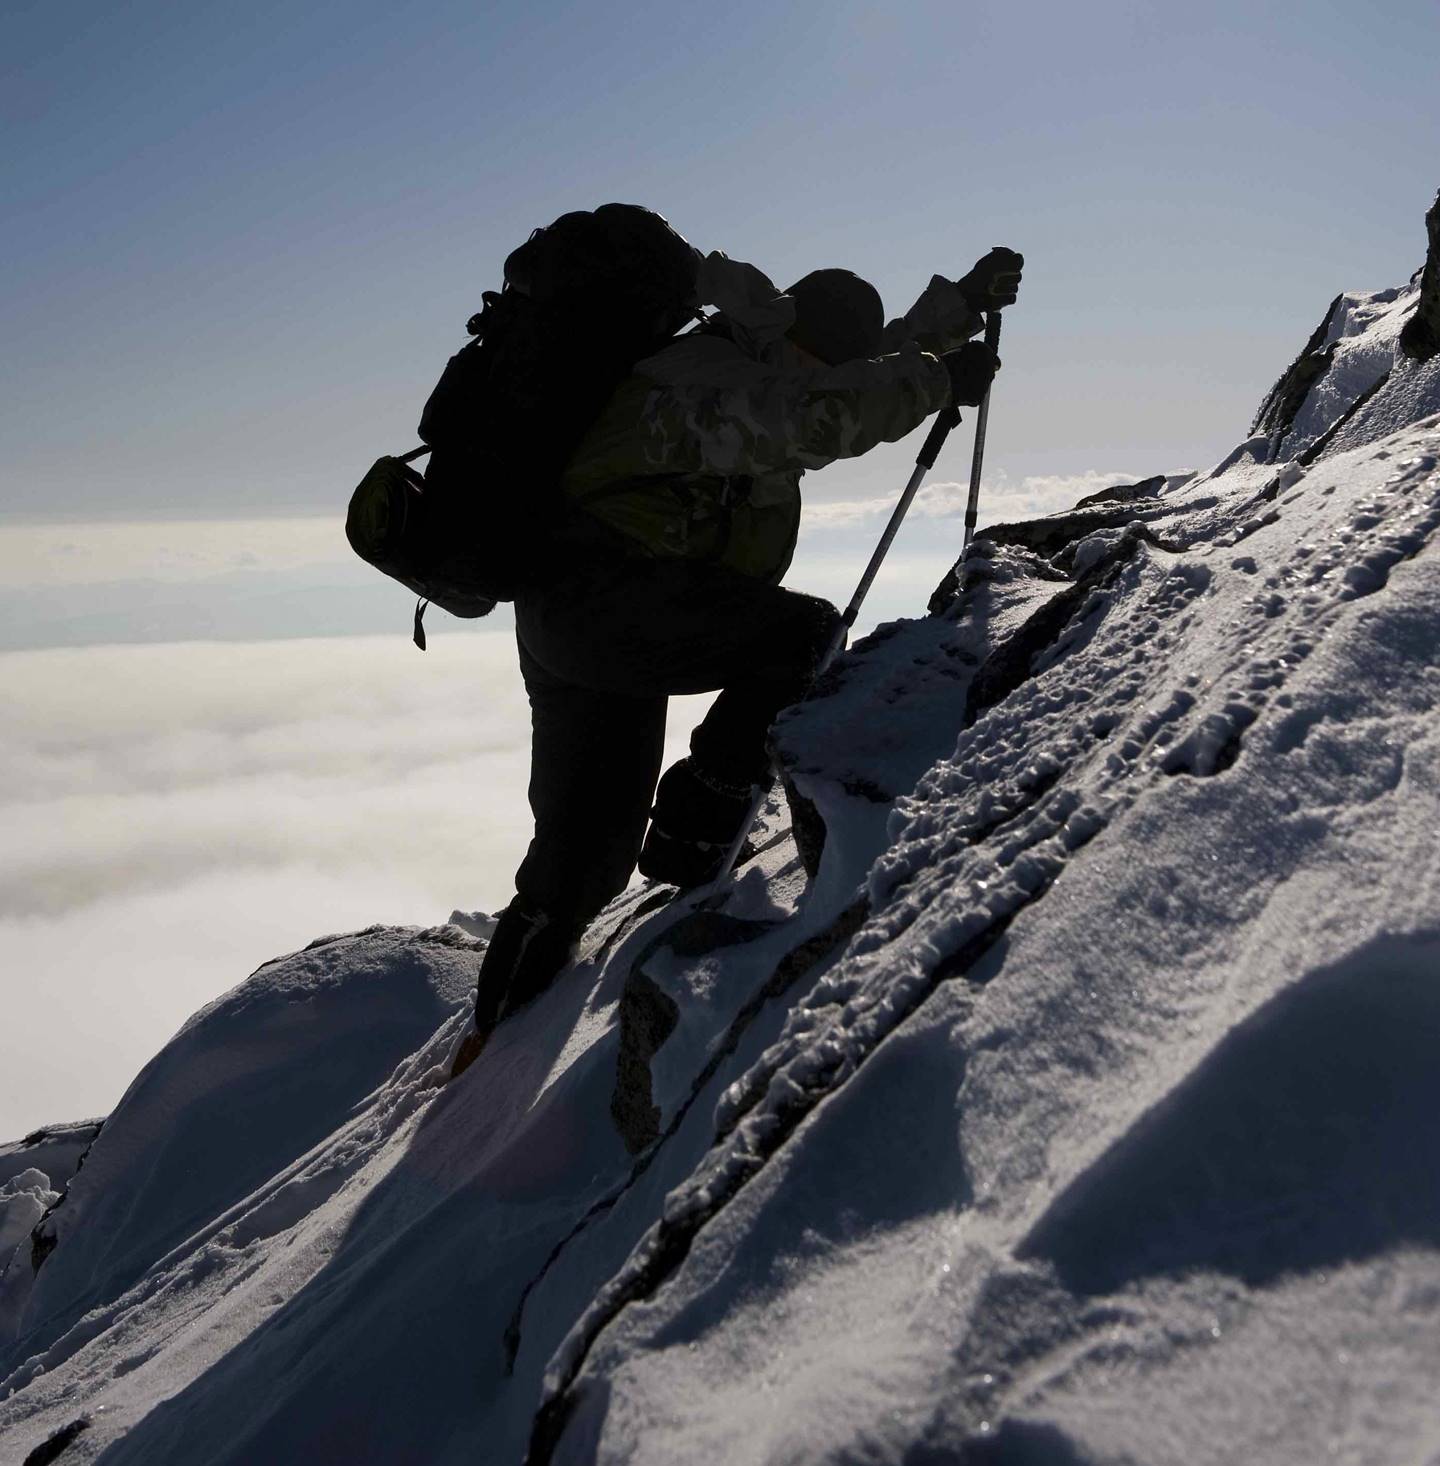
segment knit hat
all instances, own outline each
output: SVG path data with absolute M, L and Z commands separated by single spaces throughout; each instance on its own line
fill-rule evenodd
M 796 321 L 786 334 L 793 343 L 831 365 L 880 354 L 885 312 L 879 293 L 868 282 L 846 269 L 830 268 L 813 271 L 789 287 L 785 293 L 795 300 Z

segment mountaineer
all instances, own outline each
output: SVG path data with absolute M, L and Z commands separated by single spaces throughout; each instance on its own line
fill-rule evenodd
M 716 253 L 700 260 L 697 299 L 720 307 L 717 314 L 634 365 L 571 455 L 562 478 L 563 512 L 554 533 L 554 570 L 515 597 L 519 657 L 532 712 L 531 802 L 536 830 L 481 965 L 471 1059 L 499 1020 L 544 989 L 566 962 L 590 919 L 639 871 L 654 880 L 691 888 L 715 876 L 768 770 L 765 738 L 776 712 L 801 697 L 841 618 L 828 602 L 781 587 L 797 541 L 802 473 L 903 437 L 947 403 L 978 404 L 999 364 L 990 348 L 971 340 L 986 313 L 1015 301 L 1023 259 L 997 247 L 957 283 L 935 276 L 910 311 L 887 324 L 875 287 L 844 269 L 817 269 L 781 294 L 759 270 Z M 691 737 L 690 755 L 659 777 L 668 696 L 718 690 L 721 694 Z

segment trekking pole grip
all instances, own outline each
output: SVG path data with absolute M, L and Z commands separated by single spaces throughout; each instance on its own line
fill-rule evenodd
M 952 402 L 938 413 L 916 459 L 916 463 L 926 471 L 933 469 L 939 453 L 950 432 L 958 425 L 961 419 L 959 408 Z
M 932 470 L 948 434 L 961 422 L 961 415 L 958 407 L 952 402 L 937 415 L 915 461 L 927 471 Z M 984 335 L 985 344 L 993 351 L 997 351 L 1001 332 L 1001 315 L 997 310 L 987 313 Z M 988 388 L 986 398 L 981 404 L 982 412 L 988 400 Z

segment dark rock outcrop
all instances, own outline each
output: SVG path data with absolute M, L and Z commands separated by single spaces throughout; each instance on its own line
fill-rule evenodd
M 654 982 L 638 969 L 629 973 L 620 1002 L 620 1046 L 617 1062 L 617 1076 L 610 1107 L 611 1117 L 631 1156 L 641 1153 L 660 1135 L 660 1111 L 653 1099 L 650 1061 L 675 1029 L 679 1019 L 679 1005 Z
M 1132 484 L 1111 486 L 1094 494 L 1078 499 L 1073 507 L 1079 509 L 1106 503 L 1132 503 L 1157 496 L 1164 488 L 1167 478 L 1163 475 L 1156 475 Z
M 1400 347 L 1406 356 L 1421 362 L 1428 361 L 1440 351 L 1440 192 L 1426 216 L 1428 243 L 1427 258 L 1421 274 L 1420 299 L 1414 314 L 1406 324 L 1400 338 Z
M 91 1427 L 91 1421 L 86 1417 L 80 1417 L 55 1432 L 25 1457 L 24 1466 L 47 1466 L 58 1459 L 78 1437 Z
M 1274 385 L 1261 404 L 1251 428 L 1251 437 L 1262 434 L 1269 436 L 1272 444 L 1271 462 L 1278 452 L 1279 446 L 1290 430 L 1310 390 L 1327 372 L 1333 360 L 1338 342 L 1322 345 L 1344 297 L 1337 294 L 1299 354 Z
M 630 1155 L 638 1155 L 660 1138 L 661 1109 L 655 1104 L 651 1061 L 678 1025 L 680 1012 L 677 1002 L 643 971 L 644 964 L 662 949 L 680 957 L 697 957 L 725 948 L 755 941 L 775 928 L 776 921 L 739 919 L 717 910 L 702 907 L 679 918 L 642 949 L 632 964 L 619 1003 L 620 1041 L 615 1085 L 610 1104 L 611 1117 Z
M 814 879 L 819 869 L 826 839 L 826 825 L 814 802 L 805 795 L 786 774 L 783 780 L 784 791 L 791 817 L 792 835 L 808 878 Z

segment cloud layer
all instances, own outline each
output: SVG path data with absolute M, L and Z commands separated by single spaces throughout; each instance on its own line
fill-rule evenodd
M 143 1063 L 191 1012 L 269 958 L 322 934 L 382 922 L 432 924 L 457 907 L 495 909 L 509 899 L 511 876 L 529 837 L 527 708 L 510 637 L 502 632 L 437 636 L 423 657 L 401 637 L 60 649 L 0 655 L 8 706 L 0 738 L 0 963 L 5 1018 L 0 1056 L 0 1140 L 42 1122 L 108 1109 Z M 674 700 L 670 751 L 676 757 L 708 698 Z
M 997 471 L 986 474 L 980 505 L 980 525 L 1049 514 L 1071 507 L 1079 498 L 1119 484 L 1137 482 L 1137 476 L 1124 472 L 1091 471 L 1065 475 L 1031 475 L 1017 480 Z M 892 510 L 896 496 L 812 503 L 806 512 L 812 531 L 849 527 L 880 519 Z M 936 481 L 922 486 L 909 512 L 919 519 L 963 519 L 968 497 L 968 481 Z

